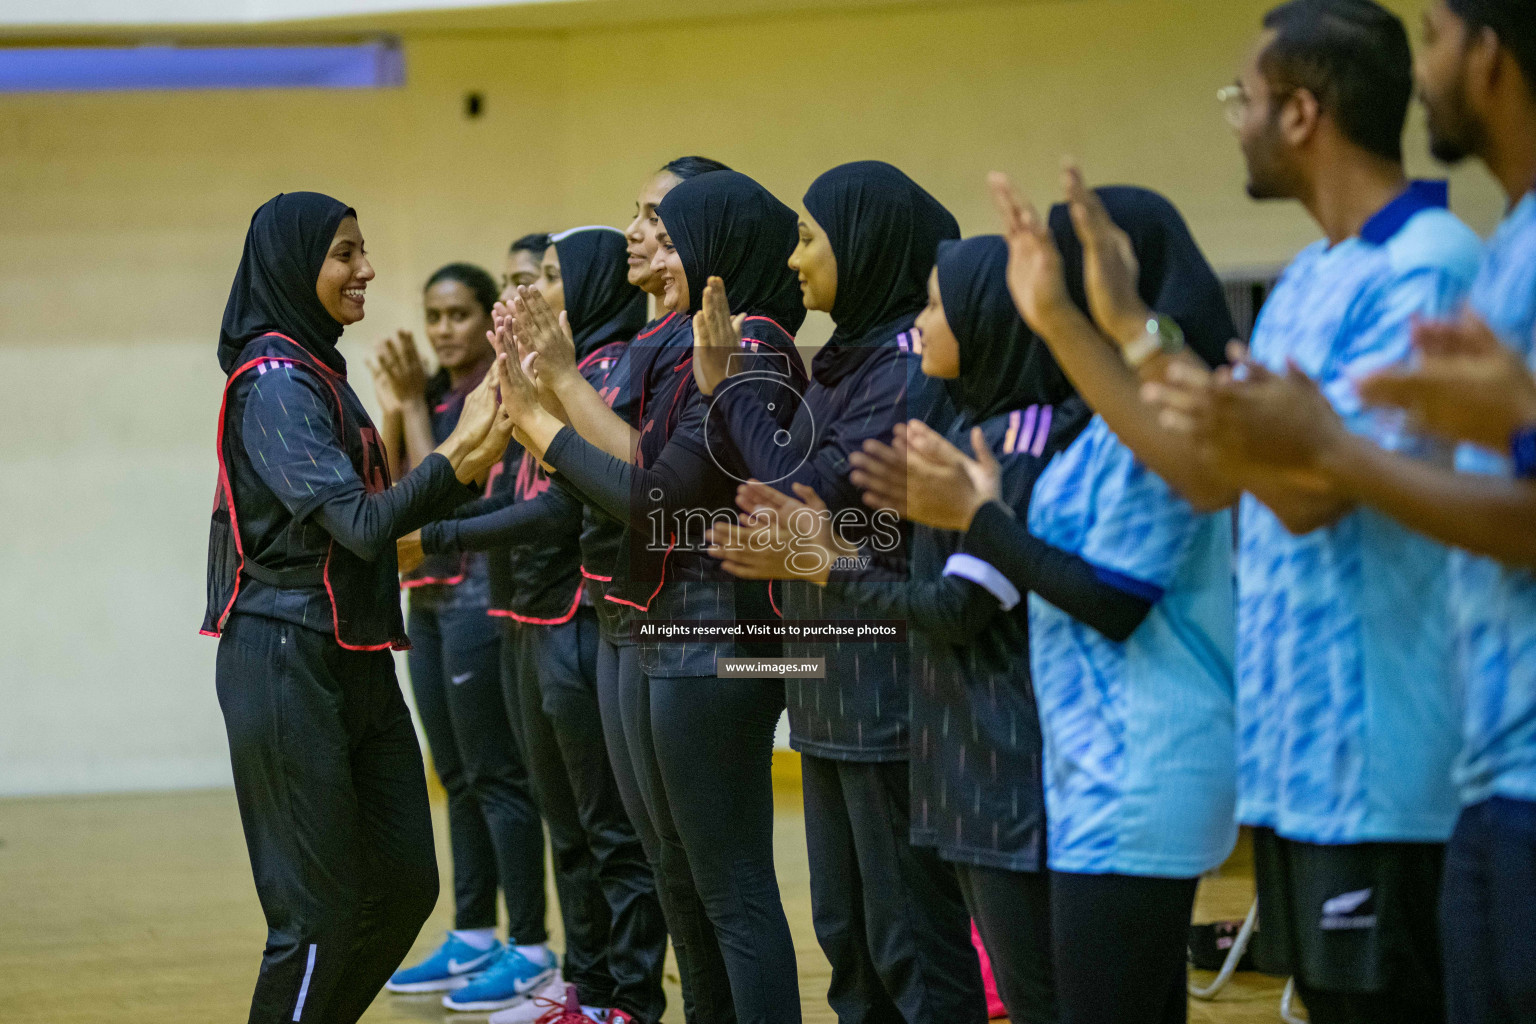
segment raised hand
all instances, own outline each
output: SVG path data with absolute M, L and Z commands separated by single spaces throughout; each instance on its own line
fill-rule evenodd
M 784 518 L 806 504 L 769 485 L 756 480 L 752 480 L 738 486 L 735 502 L 748 516 L 773 514 Z M 820 501 L 818 495 L 815 500 Z
M 1200 442 L 1209 432 L 1214 374 L 1203 366 L 1183 361 L 1170 361 L 1166 367 L 1161 380 L 1149 381 L 1141 386 L 1141 396 L 1143 401 L 1157 409 L 1159 424 L 1166 430 Z
M 372 377 L 376 397 L 386 418 L 398 417 L 403 411 L 403 404 L 395 388 L 393 380 L 384 370 L 381 364 L 379 352 L 385 344 L 382 340 L 374 351 L 366 357 L 365 364 Z
M 453 433 L 477 444 L 491 426 L 500 403 L 493 374 L 488 374 L 465 398 L 458 422 Z
M 536 353 L 537 372 L 545 386 L 553 388 L 565 375 L 578 373 L 574 339 L 565 312 L 556 315 L 540 292 L 528 286 L 519 286 L 510 311 L 512 334 L 523 358 Z
M 401 329 L 395 336 L 386 338 L 381 342 L 377 355 L 382 370 L 391 379 L 396 393 L 403 403 L 424 398 L 428 375 L 411 332 Z
M 537 356 L 532 352 L 521 362 L 517 359 L 515 349 L 510 355 L 498 357 L 495 368 L 495 375 L 500 387 L 501 399 L 516 427 L 528 430 L 533 417 L 542 410 L 534 383 L 529 379 L 527 367 Z
M 1097 193 L 1086 186 L 1081 169 L 1070 161 L 1063 165 L 1062 184 L 1075 232 L 1083 247 L 1085 288 L 1092 317 L 1102 332 L 1121 345 L 1129 344 L 1142 336 L 1151 313 L 1138 292 L 1139 268 L 1129 236 L 1113 221 Z
M 863 451 L 851 454 L 850 461 L 855 467 L 849 479 L 864 491 L 864 502 L 872 507 L 890 509 L 908 520 L 941 529 L 960 531 L 968 529 L 977 509 L 999 496 L 1000 469 L 979 428 L 972 431 L 971 442 L 975 457 L 969 457 L 919 420 L 896 425 L 892 445 L 866 440 Z
M 493 432 L 500 411 L 496 375 L 488 372 L 483 380 L 466 396 L 459 420 L 454 429 L 436 451 L 449 459 L 459 480 L 466 483 L 479 479 L 488 465 L 479 471 L 469 460 Z M 498 364 L 505 357 L 498 356 Z M 506 434 L 510 438 L 510 426 Z
M 1192 361 L 1170 361 L 1161 380 L 1144 383 L 1141 397 L 1157 409 L 1161 427 L 1188 440 L 1190 455 L 1229 486 L 1247 489 L 1261 483 L 1320 493 L 1329 490 L 1322 465 L 1346 432 L 1343 422 L 1314 382 L 1293 364 L 1279 375 L 1248 359 L 1245 347 L 1234 341 L 1227 352 L 1232 364 L 1212 371 Z
M 1274 373 L 1257 363 L 1243 362 L 1240 375 L 1225 367 L 1214 373 L 1209 438 L 1226 457 L 1264 466 L 1301 470 L 1313 470 L 1347 430 L 1316 382 L 1291 362 L 1283 373 Z
M 851 452 L 848 460 L 854 468 L 850 473 L 850 481 L 862 490 L 864 503 L 871 508 L 892 510 L 903 519 L 908 518 L 908 500 L 906 448 L 902 438 L 893 438 L 893 445 L 888 445 L 873 439 L 865 440 L 861 451 Z
M 963 531 L 968 529 L 977 510 L 987 502 L 999 500 L 1001 469 L 989 448 L 981 427 L 973 428 L 970 439 L 974 457 L 968 457 L 941 435 L 919 420 L 895 427 L 898 441 L 904 442 L 908 453 L 907 486 L 919 493 L 908 501 L 908 515 L 913 521 L 941 529 Z
M 498 406 L 490 428 L 480 442 L 465 458 L 460 470 L 460 478 L 483 484 L 488 476 L 490 469 L 502 460 L 515 428 L 513 419 L 505 406 Z
M 723 281 L 719 276 L 710 276 L 702 297 L 701 310 L 692 317 L 694 344 L 693 371 L 696 383 L 703 394 L 712 395 L 715 390 L 730 374 L 730 356 L 741 349 L 741 327 L 745 319 L 745 314 L 732 317 Z
M 1422 357 L 1490 356 L 1508 353 L 1509 349 L 1492 329 L 1472 309 L 1465 309 L 1458 320 L 1414 321 L 1412 332 L 1413 345 Z
M 1037 334 L 1046 335 L 1055 334 L 1064 319 L 1082 316 L 1072 302 L 1066 286 L 1062 257 L 1046 222 L 1029 202 L 1021 198 L 1006 175 L 994 171 L 988 179 L 1009 249 L 1007 278 L 1010 292 L 1022 317 Z

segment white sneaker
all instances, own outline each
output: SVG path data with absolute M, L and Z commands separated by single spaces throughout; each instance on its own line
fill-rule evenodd
M 552 1009 L 563 1005 L 566 993 L 566 984 L 558 972 L 553 979 L 531 993 L 517 1004 L 492 1014 L 488 1020 L 488 1024 L 534 1024 Z

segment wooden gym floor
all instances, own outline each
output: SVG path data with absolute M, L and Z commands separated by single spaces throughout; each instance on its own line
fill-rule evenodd
M 222 1024 L 243 1021 L 265 931 L 251 880 L 232 791 L 220 790 L 162 794 L 0 800 L 0 1020 L 10 1024 Z M 805 1024 L 834 1024 L 824 998 L 830 970 L 812 934 L 802 817 L 793 755 L 783 755 L 776 837 L 779 879 L 797 946 Z M 1190 1002 L 1194 1024 L 1245 1024 L 1278 1021 L 1279 982 L 1259 975 L 1239 975 L 1214 1003 Z M 1252 898 L 1251 872 L 1241 849 L 1220 875 L 1202 884 L 1195 919 L 1242 918 Z M 363 1019 L 370 1024 L 426 1020 L 475 1024 L 486 1016 L 448 1013 L 433 997 L 395 997 L 384 993 Z M 445 873 L 442 899 L 417 944 L 416 956 L 434 947 L 451 923 L 451 893 Z M 682 1024 L 675 968 L 669 961 L 667 1024 Z M 448 864 L 442 804 L 435 804 L 440 863 Z M 559 949 L 559 918 L 551 895 L 551 923 Z

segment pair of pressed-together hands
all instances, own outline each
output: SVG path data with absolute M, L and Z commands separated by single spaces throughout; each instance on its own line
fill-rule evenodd
M 543 411 L 534 366 L 539 351 L 531 345 L 534 334 L 551 336 L 545 340 L 546 364 L 557 374 L 565 363 L 575 373 L 574 345 L 563 312 L 558 319 L 539 293 L 523 286 L 511 305 L 498 301 L 492 306 L 493 328 L 486 334 L 495 355 L 492 364 L 478 385 L 466 397 L 456 428 L 436 451 L 450 459 L 459 480 L 483 484 L 513 438 L 532 448 L 523 427 L 536 411 Z M 385 416 L 407 418 L 414 412 L 424 415 L 427 374 L 411 333 L 404 331 L 382 341 L 368 363 Z M 425 558 L 420 529 L 397 539 L 397 564 L 402 575 L 412 573 Z M 522 321 L 523 352 L 514 338 L 514 319 Z M 545 402 L 558 410 L 558 402 Z

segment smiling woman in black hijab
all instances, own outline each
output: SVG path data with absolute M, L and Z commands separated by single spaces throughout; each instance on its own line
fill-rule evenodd
M 656 209 L 666 235 L 659 256 L 669 275 L 663 301 L 670 307 L 699 312 L 708 278 L 717 276 L 725 282 L 733 313 L 771 320 L 792 338 L 806 317 L 791 275 L 786 272 L 783 259 L 795 245 L 795 219 L 792 211 L 753 179 L 736 171 L 718 171 L 686 182 L 669 192 Z
M 229 294 L 220 333 L 218 351 L 221 368 L 229 374 L 248 342 L 270 333 L 286 333 L 332 370 L 345 373 L 345 361 L 335 347 L 347 323 L 362 317 L 362 302 L 336 291 L 328 297 L 335 309 L 322 300 L 313 283 L 343 220 L 356 220 L 355 211 L 329 196 L 307 191 L 277 195 L 253 215 L 239 268 Z M 362 288 L 373 277 L 371 267 L 359 267 L 355 275 Z M 357 255 L 361 256 L 361 235 L 356 235 Z
M 209 547 L 206 634 L 220 636 L 216 674 L 244 831 L 269 933 L 249 1018 L 253 1022 L 319 1020 L 349 1024 L 359 1018 L 410 947 L 437 898 L 437 873 L 421 757 L 388 650 L 407 646 L 398 599 L 394 539 L 473 496 L 472 484 L 500 457 L 512 429 L 489 383 L 470 395 L 457 430 L 404 479 L 391 488 L 383 447 L 345 374 L 347 365 L 335 346 L 345 326 L 363 318 L 366 286 L 373 277 L 353 210 L 315 192 L 278 195 L 254 214 L 221 329 L 217 355 L 227 375 L 218 436 L 219 479 Z
M 828 596 L 882 605 L 868 612 L 883 618 L 907 617 L 914 632 L 911 701 L 911 841 L 950 863 L 992 960 L 1000 992 L 1014 1021 L 1056 1020 L 1049 929 L 1049 892 L 1043 854 L 1045 835 L 1039 724 L 1029 685 L 1027 610 L 1023 605 L 1004 607 L 981 585 L 943 571 L 965 557 L 954 533 L 920 526 L 912 532 L 911 582 L 904 593 L 885 594 L 877 586 L 831 582 Z M 1026 514 L 1034 481 L 1054 454 L 1070 443 L 1087 422 L 1088 412 L 1013 308 L 1004 274 L 1008 252 L 998 237 L 941 242 L 927 288 L 928 303 L 918 318 L 924 372 L 947 383 L 958 414 L 947 435 L 968 449 L 974 439 L 999 454 L 1002 501 L 1018 515 Z M 854 452 L 851 463 L 868 467 L 869 455 Z M 951 722 L 971 723 L 969 729 L 948 728 Z
M 652 794 L 660 848 L 657 867 L 662 887 L 673 891 L 668 924 L 688 951 L 691 996 L 700 1021 L 738 1020 L 744 1024 L 798 1024 L 800 1012 L 793 943 L 783 911 L 773 865 L 771 760 L 774 729 L 785 702 L 782 678 L 717 677 L 718 656 L 776 656 L 777 643 L 642 640 L 639 649 L 652 743 L 646 776 L 661 783 Z M 768 619 L 773 615 L 766 586 L 732 581 L 703 553 L 705 529 L 715 517 L 732 516 L 734 488 L 747 474 L 739 453 L 707 425 L 709 402 L 695 384 L 686 348 L 649 351 L 656 373 L 647 372 L 635 463 L 615 459 L 519 395 L 511 379 L 503 388 L 531 448 L 588 498 L 630 526 L 625 579 L 605 596 L 665 622 Z M 679 314 L 698 311 L 710 277 L 724 278 L 734 313 L 741 315 L 743 342 L 737 358 L 752 386 L 774 394 L 786 425 L 806 380 L 792 337 L 805 315 L 786 261 L 795 244 L 794 214 L 752 179 L 732 171 L 712 171 L 679 183 L 658 204 L 660 246 L 653 264 L 664 280 L 663 304 Z
M 908 782 L 910 661 L 907 641 L 847 644 L 785 642 L 787 656 L 826 658 L 826 679 L 786 681 L 791 746 L 800 752 L 816 934 L 833 970 L 827 999 L 841 1020 L 866 1019 L 893 1003 L 908 1024 L 984 1021 L 985 1003 L 966 910 L 952 869 L 928 850 L 909 844 Z M 894 424 L 919 417 L 942 429 L 951 415 L 942 385 L 920 373 L 915 317 L 926 301 L 926 283 L 940 240 L 959 237 L 957 221 L 942 205 L 901 171 L 885 162 L 867 161 L 841 165 L 818 177 L 805 195 L 796 248 L 787 265 L 798 274 L 804 306 L 830 313 L 837 330 L 811 361 L 812 379 L 784 444 L 760 395 L 729 382 L 728 350 L 696 347 L 694 375 L 716 397 L 712 418 L 740 451 L 752 476 L 786 490 L 795 482 L 815 489 L 845 521 L 847 540 L 858 545 L 875 538 L 871 516 L 848 479 L 848 456 L 871 438 L 889 441 Z M 861 620 L 872 617 L 861 605 L 835 602 L 814 584 L 792 580 L 783 583 L 785 621 Z M 879 565 L 852 578 L 904 587 L 904 546 L 882 551 Z M 900 537 L 892 516 L 888 536 Z

